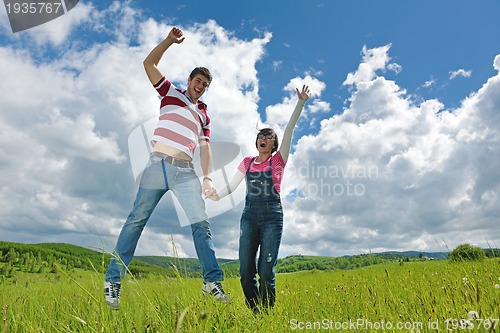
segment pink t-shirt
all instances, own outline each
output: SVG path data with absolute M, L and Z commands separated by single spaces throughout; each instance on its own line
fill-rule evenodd
M 272 177 L 273 183 L 277 192 L 280 193 L 281 184 L 283 176 L 286 163 L 283 159 L 279 151 L 273 155 L 265 161 L 260 163 L 256 163 L 254 159 L 253 163 L 252 163 L 249 172 L 264 172 L 269 170 L 270 166 L 270 162 L 272 159 Z M 254 157 L 252 156 L 246 156 L 242 161 L 238 167 L 238 169 L 241 173 L 246 174 L 248 168 L 251 161 Z

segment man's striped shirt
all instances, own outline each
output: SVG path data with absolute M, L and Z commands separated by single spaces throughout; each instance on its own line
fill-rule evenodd
M 159 121 L 154 131 L 151 143 L 160 142 L 164 144 L 178 149 L 184 152 L 192 158 L 195 149 L 198 143 L 202 140 L 210 142 L 210 119 L 207 113 L 207 105 L 200 100 L 194 105 L 185 91 L 181 91 L 164 77 L 154 86 L 162 98 L 161 101 Z

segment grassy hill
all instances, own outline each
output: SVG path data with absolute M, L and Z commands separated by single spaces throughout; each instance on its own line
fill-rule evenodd
M 104 273 L 111 256 L 110 254 L 70 244 L 56 243 L 26 244 L 0 241 L 0 275 L 9 277 L 13 275 L 18 271 L 30 273 L 57 273 L 59 269 L 69 270 L 80 269 Z M 173 271 L 164 268 L 160 266 L 134 259 L 129 268 L 131 272 L 139 277 L 143 275 L 153 274 L 176 275 Z
M 104 273 L 110 259 L 110 254 L 98 249 L 95 250 L 65 243 L 52 243 L 26 244 L 0 241 L 0 276 L 11 277 L 18 271 L 30 273 L 57 273 L 59 269 L 69 270 L 80 269 Z M 404 262 L 435 259 L 446 259 L 449 254 L 444 252 L 432 253 L 412 251 L 404 252 L 389 252 L 338 257 L 294 255 L 279 259 L 276 268 L 277 273 L 285 273 L 316 270 L 323 271 L 354 269 L 383 263 L 396 262 Z M 152 274 L 171 277 L 201 277 L 201 267 L 197 258 L 180 258 L 164 256 L 135 256 L 129 268 L 130 272 L 137 278 Z M 219 259 L 219 263 L 224 271 L 226 277 L 239 276 L 239 260 Z M 496 257 L 500 255 L 499 250 L 485 250 L 488 257 Z
M 176 275 L 184 277 L 201 277 L 201 266 L 197 258 L 178 258 L 166 256 L 135 256 L 134 260 L 161 267 L 170 271 L 175 272 Z M 225 276 L 238 276 L 239 268 L 239 260 L 218 258 L 218 262 L 224 272 Z
M 67 270 L 80 269 L 104 273 L 110 258 L 110 254 L 99 250 L 95 250 L 65 243 L 52 243 L 26 244 L 0 241 L 0 276 L 11 277 L 17 272 L 38 273 L 57 273 L 59 269 Z M 385 253 L 381 254 L 368 254 L 342 257 L 312 256 L 295 255 L 279 259 L 276 269 L 278 273 L 286 273 L 298 271 L 316 270 L 327 271 L 341 269 L 350 269 L 368 266 L 381 263 L 395 261 L 410 261 L 410 256 L 398 253 Z M 128 268 L 135 277 L 140 277 L 152 274 L 175 277 L 201 277 L 201 266 L 196 258 L 179 258 L 163 256 L 136 256 Z M 227 277 L 239 276 L 239 260 L 218 259 L 221 266 Z
M 0 281 L 0 297 L 2 305 L 2 320 L 0 324 L 2 332 L 265 332 L 285 333 L 292 331 L 399 332 L 500 332 L 500 258 L 479 261 L 422 260 L 416 259 L 409 262 L 387 262 L 356 269 L 323 271 L 315 270 L 277 275 L 277 306 L 271 311 L 264 311 L 256 316 L 246 306 L 239 278 L 229 276 L 224 282 L 224 288 L 234 301 L 230 304 L 222 304 L 209 297 L 204 297 L 200 291 L 202 279 L 164 278 L 152 275 L 138 280 L 128 279 L 122 286 L 122 297 L 119 312 L 106 308 L 102 291 L 102 273 L 80 270 L 64 275 L 18 273 L 14 279 Z
M 327 271 L 341 269 L 351 269 L 363 267 L 386 262 L 405 260 L 409 261 L 409 257 L 403 255 L 391 254 L 362 254 L 364 255 L 359 255 L 340 257 L 316 256 L 312 256 L 296 255 L 287 257 L 279 260 L 276 269 L 280 273 L 286 273 L 300 271 L 316 270 Z

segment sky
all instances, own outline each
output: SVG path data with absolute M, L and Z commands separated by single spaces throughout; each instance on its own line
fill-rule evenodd
M 215 79 L 203 97 L 212 120 L 212 144 L 233 143 L 240 151 L 233 164 L 243 157 L 256 154 L 254 143 L 257 127 L 272 126 L 281 135 L 297 100 L 295 89 L 307 84 L 312 92 L 294 132 L 293 145 L 282 185 L 284 228 L 280 258 L 295 254 L 337 256 L 388 251 L 448 251 L 466 242 L 483 248 L 500 247 L 500 46 L 498 42 L 500 0 L 470 1 L 431 0 L 275 1 L 218 1 L 216 6 L 207 1 L 81 1 L 64 15 L 37 27 L 13 34 L 4 5 L 0 7 L 0 157 L 0 240 L 26 243 L 63 242 L 111 252 L 137 192 L 132 165 L 140 159 L 130 148 L 138 143 L 133 135 L 135 129 L 158 116 L 159 100 L 144 72 L 142 62 L 151 49 L 166 36 L 173 26 L 183 29 L 186 39 L 182 44 L 171 46 L 160 63 L 160 70 L 178 87 L 185 88 L 190 70 L 198 65 L 210 68 Z M 172 255 L 196 257 L 189 227 L 181 224 L 172 197 L 166 196 L 155 210 L 141 238 L 135 255 Z M 239 199 L 209 217 L 217 257 L 237 258 L 240 216 L 244 205 Z M 232 167 L 225 167 L 229 178 L 236 170 Z

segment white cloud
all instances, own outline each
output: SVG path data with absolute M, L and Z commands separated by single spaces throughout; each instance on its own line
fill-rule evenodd
M 330 109 L 330 103 L 316 99 L 314 99 L 311 104 L 311 101 L 308 109 L 311 113 L 326 112 L 328 112 Z
M 376 71 L 381 70 L 391 70 L 399 73 L 402 69 L 400 65 L 393 63 L 389 64 L 390 58 L 388 52 L 392 44 L 389 44 L 381 47 L 369 49 L 364 45 L 362 50 L 363 60 L 355 73 L 349 73 L 343 85 L 351 85 L 372 80 L 375 76 Z
M 436 80 L 434 79 L 432 79 L 427 81 L 421 86 L 424 88 L 428 88 L 436 84 Z
M 287 171 L 285 193 L 299 193 L 292 204 L 288 202 L 285 207 L 287 224 L 284 244 L 296 244 L 304 253 L 321 254 L 333 252 L 339 254 L 402 249 L 433 250 L 437 240 L 445 240 L 451 249 L 462 241 L 464 229 L 472 233 L 470 239 L 487 246 L 484 240 L 499 241 L 500 230 L 494 227 L 499 212 L 498 192 L 500 188 L 500 171 L 498 159 L 490 157 L 499 155 L 498 137 L 500 122 L 497 111 L 500 104 L 500 75 L 493 76 L 477 93 L 465 99 L 459 109 L 452 111 L 444 110 L 444 105 L 436 100 L 427 100 L 416 106 L 406 96 L 405 90 L 376 73 L 389 58 L 379 48 L 374 51 L 364 49 L 364 54 L 377 55 L 379 65 L 374 65 L 374 58 L 365 56 L 356 73 L 348 75 L 346 83 L 354 85 L 350 104 L 343 113 L 322 121 L 320 133 L 300 138 Z M 295 252 L 291 249 L 283 255 Z
M 278 104 L 266 107 L 267 122 L 269 126 L 285 127 L 293 111 L 298 100 L 296 89 L 301 90 L 303 85 L 308 85 L 310 92 L 310 101 L 315 97 L 320 96 L 322 92 L 325 88 L 325 84 L 317 79 L 310 76 L 311 75 L 307 75 L 303 78 L 297 77 L 290 80 L 290 82 L 283 88 L 289 95 L 284 97 L 282 102 Z M 313 112 L 317 112 L 319 110 L 325 110 L 329 105 L 329 103 L 318 100 L 313 100 Z
M 500 55 L 497 55 L 494 60 L 494 62 L 493 66 L 495 70 L 500 71 Z
M 74 30 L 81 24 L 90 22 L 92 12 L 95 10 L 92 5 L 80 1 L 74 8 L 63 15 L 51 21 L 20 33 L 18 34 L 29 34 L 38 45 L 42 45 L 46 43 L 50 43 L 56 46 L 60 46 Z
M 462 76 L 463 77 L 468 78 L 472 75 L 472 71 L 470 70 L 458 69 L 458 70 L 450 72 L 450 76 L 449 78 L 450 80 L 454 79 L 458 76 Z
M 396 63 L 391 63 L 387 65 L 387 70 L 395 72 L 397 74 L 399 74 L 402 70 L 402 66 Z
M 272 67 L 274 71 L 276 71 L 280 69 L 283 63 L 283 61 L 281 60 L 277 61 L 273 61 L 272 63 Z
M 109 160 L 119 162 L 123 162 L 125 159 L 120 150 L 116 141 L 117 137 L 116 133 L 110 133 L 108 137 L 104 137 L 95 131 L 95 121 L 91 115 L 87 114 L 79 115 L 74 119 L 64 116 L 57 112 L 50 117 L 47 122 L 34 125 L 33 129 L 40 134 L 40 139 L 45 143 L 52 146 L 52 149 L 58 153 L 67 157 L 72 157 L 77 156 L 91 160 L 101 161 L 105 161 Z

